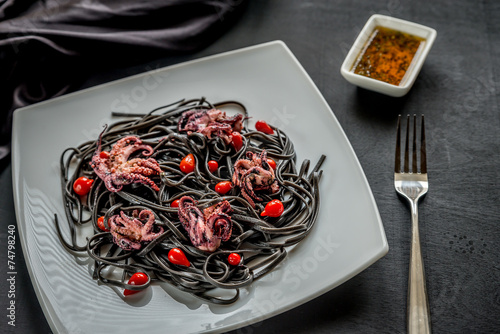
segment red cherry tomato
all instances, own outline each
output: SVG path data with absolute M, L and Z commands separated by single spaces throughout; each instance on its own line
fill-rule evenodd
M 168 256 L 169 261 L 174 264 L 181 265 L 188 267 L 190 266 L 190 263 L 186 256 L 182 250 L 178 248 L 174 248 L 169 251 Z
M 274 133 L 274 130 L 264 121 L 260 120 L 256 122 L 255 126 L 257 131 L 259 131 L 270 135 Z
M 173 207 L 179 207 L 179 203 L 180 201 L 181 200 L 177 199 L 175 200 L 172 202 L 171 202 L 170 206 Z
M 236 266 L 240 264 L 241 260 L 241 256 L 239 254 L 235 253 L 230 253 L 228 257 L 228 263 L 234 266 Z
M 83 196 L 89 193 L 90 190 L 93 182 L 93 180 L 83 176 L 81 177 L 80 177 L 76 180 L 75 181 L 73 185 L 73 189 L 78 196 Z
M 232 132 L 232 136 L 231 142 L 236 151 L 238 151 L 242 148 L 243 144 L 243 142 L 242 135 L 238 132 Z
M 142 285 L 147 283 L 148 282 L 148 278 L 147 274 L 140 272 L 138 272 L 133 274 L 127 283 L 131 285 Z M 141 291 L 137 290 L 133 290 L 125 289 L 124 291 L 124 295 L 126 296 L 134 294 Z
M 232 183 L 229 181 L 222 181 L 218 183 L 217 183 L 215 187 L 215 191 L 220 194 L 223 195 L 227 193 L 231 190 L 232 187 Z
M 217 161 L 211 160 L 207 163 L 209 171 L 212 173 L 216 172 L 219 166 Z
M 110 153 L 106 151 L 101 151 L 99 155 L 100 157 L 100 158 L 104 159 L 108 159 L 110 155 Z
M 267 162 L 272 169 L 275 170 L 276 170 L 277 165 L 275 161 L 272 159 L 268 158 L 267 161 Z
M 180 164 L 180 170 L 185 173 L 187 174 L 193 172 L 195 168 L 196 162 L 195 158 L 194 158 L 193 154 L 187 154 L 183 159 Z
M 106 227 L 104 223 L 104 216 L 102 216 L 98 218 L 97 222 L 97 226 L 103 231 L 107 232 L 109 231 Z
M 264 210 L 261 214 L 261 216 L 279 217 L 284 211 L 284 206 L 283 204 L 280 200 L 276 199 L 271 201 L 266 205 L 266 206 Z

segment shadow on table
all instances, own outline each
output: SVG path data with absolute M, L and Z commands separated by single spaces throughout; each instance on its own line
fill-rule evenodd
M 8 145 L 0 145 L 0 172 L 1 172 L 9 165 L 10 161 L 10 151 Z
M 404 112 L 405 106 L 410 96 L 411 91 L 406 95 L 402 97 L 394 97 L 388 96 L 361 88 L 358 87 L 355 96 L 354 108 L 360 116 L 370 118 L 376 118 L 381 121 L 394 123 L 394 119 L 400 114 Z
M 306 333 L 313 330 L 322 333 L 326 333 L 333 329 L 347 317 L 352 317 L 366 312 L 365 306 L 367 306 L 364 287 L 358 279 L 351 279 L 330 291 L 302 305 L 292 309 L 284 313 L 255 324 L 226 333 L 229 334 L 282 333 Z

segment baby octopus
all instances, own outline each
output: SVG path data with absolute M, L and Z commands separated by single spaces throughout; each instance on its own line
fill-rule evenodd
M 122 210 L 119 215 L 113 215 L 108 221 L 110 229 L 110 233 L 112 234 L 114 243 L 125 250 L 139 250 L 144 242 L 149 242 L 155 239 L 163 233 L 163 228 L 160 226 L 157 227 L 157 232 L 154 232 L 154 227 L 155 217 L 153 212 L 147 209 L 143 210 L 137 215 L 137 211 L 133 217 L 127 216 Z
M 192 244 L 197 248 L 203 251 L 214 252 L 220 246 L 221 242 L 229 240 L 232 232 L 232 223 L 230 215 L 232 210 L 229 202 L 225 200 L 203 210 L 203 212 L 196 206 L 197 202 L 192 198 L 188 196 L 183 196 L 179 202 L 178 216 L 183 226 L 188 233 Z
M 251 206 L 255 208 L 255 204 L 254 200 L 262 201 L 262 198 L 258 197 L 255 192 L 256 191 L 266 190 L 273 194 L 279 191 L 278 181 L 276 179 L 274 171 L 267 162 L 267 153 L 264 149 L 260 154 L 249 152 L 245 153 L 248 159 L 241 159 L 237 161 L 234 166 L 233 180 L 233 184 L 240 187 L 242 196 L 249 202 Z
M 153 153 L 152 147 L 143 143 L 140 139 L 134 136 L 128 136 L 121 139 L 115 143 L 110 152 L 105 151 L 101 151 L 101 146 L 102 132 L 98 140 L 98 146 L 92 158 L 91 165 L 97 175 L 104 181 L 105 185 L 109 191 L 114 192 L 120 191 L 124 185 L 135 183 L 141 183 L 149 186 L 154 190 L 159 191 L 158 187 L 148 176 L 162 172 L 161 168 L 156 160 L 152 158 L 145 159 L 141 158 L 135 158 L 128 160 L 131 154 L 139 150 L 145 150 L 141 153 L 146 157 Z
M 179 132 L 198 132 L 211 139 L 213 134 L 224 140 L 226 144 L 230 143 L 232 138 L 232 131 L 241 132 L 243 125 L 242 121 L 244 117 L 242 114 L 237 114 L 232 117 L 228 117 L 225 112 L 217 109 L 213 109 L 209 110 L 191 110 L 184 112 L 179 120 L 178 127 Z

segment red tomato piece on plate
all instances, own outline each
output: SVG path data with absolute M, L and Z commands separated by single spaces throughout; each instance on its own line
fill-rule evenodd
M 131 277 L 127 283 L 131 285 L 143 285 L 147 283 L 149 279 L 147 274 L 146 274 L 142 272 L 135 272 Z M 124 291 L 124 295 L 126 296 L 134 294 L 141 291 L 137 290 L 133 290 L 125 289 Z
M 213 160 L 211 160 L 207 162 L 208 168 L 211 173 L 212 173 L 216 172 L 219 166 L 217 161 Z
M 272 159 L 268 158 L 267 161 L 268 165 L 274 170 L 276 170 L 277 165 L 275 161 Z
M 230 253 L 228 257 L 228 263 L 231 265 L 236 266 L 240 264 L 241 260 L 241 256 L 237 253 Z
M 238 132 L 232 132 L 231 139 L 231 143 L 237 152 L 242 148 L 243 144 L 243 140 L 242 135 Z
M 257 131 L 259 131 L 270 135 L 274 133 L 274 130 L 270 127 L 268 123 L 262 120 L 260 120 L 256 122 L 255 126 Z
M 82 196 L 87 195 L 90 191 L 93 181 L 93 180 L 88 178 L 84 176 L 82 176 L 75 180 L 73 187 L 74 192 L 80 196 Z
M 283 204 L 280 200 L 276 199 L 271 201 L 266 205 L 264 210 L 261 214 L 261 216 L 278 217 L 284 212 L 284 206 Z
M 179 248 L 171 248 L 168 254 L 168 258 L 171 263 L 188 267 L 190 266 L 190 263 L 183 251 Z
M 101 151 L 99 155 L 100 158 L 104 159 L 108 159 L 110 155 L 110 153 L 106 151 Z
M 109 232 L 109 230 L 105 227 L 104 220 L 104 216 L 102 216 L 97 219 L 97 225 L 102 231 Z
M 194 158 L 193 154 L 187 154 L 182 160 L 180 164 L 180 170 L 185 173 L 187 174 L 193 172 L 195 168 L 196 162 L 195 158 Z
M 231 190 L 232 186 L 232 182 L 228 181 L 222 181 L 218 183 L 217 183 L 215 187 L 215 191 L 220 194 L 223 195 L 227 193 Z

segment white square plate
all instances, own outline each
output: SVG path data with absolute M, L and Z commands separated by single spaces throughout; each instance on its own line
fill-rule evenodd
M 383 15 L 376 14 L 371 16 L 358 36 L 345 59 L 341 68 L 341 73 L 344 78 L 351 83 L 360 87 L 395 97 L 401 97 L 408 93 L 415 81 L 433 44 L 437 34 L 434 29 L 415 23 Z M 375 27 L 379 26 L 388 28 L 426 39 L 423 45 L 417 52 L 399 86 L 395 85 L 354 73 L 352 68 L 369 39 Z
M 382 223 L 368 183 L 352 148 L 334 115 L 315 85 L 283 42 L 271 42 L 145 73 L 88 89 L 18 110 L 14 113 L 13 142 L 13 181 L 16 211 L 22 245 L 33 285 L 43 310 L 53 331 L 66 333 L 164 333 L 221 332 L 252 324 L 295 307 L 337 286 L 362 271 L 387 253 L 388 247 Z M 308 157 L 313 163 L 324 153 L 327 157 L 320 186 L 322 199 L 318 220 L 310 235 L 300 244 L 290 250 L 288 258 L 270 274 L 241 291 L 241 298 L 231 306 L 209 305 L 187 294 L 165 285 L 154 285 L 139 297 L 122 300 L 112 288 L 97 285 L 89 276 L 90 261 L 84 258 L 75 258 L 64 250 L 57 237 L 53 219 L 54 213 L 65 218 L 57 163 L 64 148 L 97 138 L 103 124 L 110 122 L 111 109 L 126 112 L 144 112 L 175 100 L 204 96 L 210 101 L 238 100 L 247 107 L 253 121 L 264 119 L 284 130 L 294 142 L 299 162 Z

